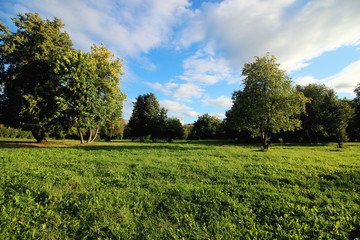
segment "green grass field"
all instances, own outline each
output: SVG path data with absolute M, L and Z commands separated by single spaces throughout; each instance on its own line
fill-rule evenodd
M 35 144 L 24 142 L 9 142 L 10 139 L 0 139 L 0 239 L 207 239 L 354 239 L 360 236 L 360 143 L 347 143 L 345 149 L 336 149 L 336 144 L 314 145 L 294 145 L 290 144 L 274 145 L 271 152 L 259 152 L 260 146 L 250 145 L 239 145 L 230 141 L 181 141 L 173 143 L 145 143 L 121 141 L 110 143 L 97 143 L 81 146 L 72 141 L 53 142 L 45 147 L 39 147 Z

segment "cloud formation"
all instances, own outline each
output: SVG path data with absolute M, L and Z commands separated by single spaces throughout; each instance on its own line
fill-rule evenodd
M 232 104 L 232 99 L 224 96 L 221 96 L 215 99 L 208 99 L 202 100 L 203 103 L 209 105 L 213 106 L 217 108 L 229 108 L 231 107 L 233 103 Z
M 188 82 L 207 85 L 212 85 L 221 81 L 232 83 L 236 82 L 240 77 L 235 77 L 233 72 L 224 58 L 219 57 L 217 58 L 214 52 L 205 49 L 203 50 L 199 50 L 193 55 L 184 60 L 183 65 L 184 73 L 176 78 Z
M 16 0 L 11 4 L 14 15 L 20 12 L 38 12 L 44 17 L 51 19 L 55 16 L 61 19 L 74 44 L 87 51 L 93 43 L 100 44 L 96 41 L 100 39 L 110 48 L 122 56 L 138 56 L 162 44 L 167 43 L 172 34 L 173 27 L 176 26 L 184 14 L 188 12 L 187 8 L 191 4 L 186 0 L 169 0 L 165 1 L 159 0 L 113 1 L 109 0 L 99 1 L 92 0 L 88 1 L 84 0 L 34 0 L 30 1 L 26 0 Z
M 340 72 L 332 76 L 322 79 L 317 79 L 311 76 L 307 76 L 299 78 L 295 80 L 296 83 L 302 85 L 307 85 L 311 83 L 321 84 L 325 84 L 327 87 L 332 88 L 337 92 L 340 93 L 346 93 L 354 95 L 354 90 L 356 87 L 356 85 L 360 83 L 360 78 L 359 80 L 360 72 L 360 60 L 355 62 L 346 67 Z
M 165 100 L 161 100 L 163 101 L 159 101 L 161 107 L 168 109 L 168 115 L 171 117 L 175 117 L 181 119 L 185 119 L 191 117 L 198 117 L 200 114 L 192 109 L 192 108 L 182 103 L 176 102 L 177 101 Z
M 199 86 L 195 84 L 192 83 L 178 84 L 171 81 L 164 84 L 162 84 L 157 82 L 153 83 L 149 82 L 144 82 L 145 84 L 154 89 L 159 91 L 168 96 L 172 96 L 175 99 L 179 101 L 190 101 L 191 98 L 200 98 L 205 90 L 203 89 Z
M 285 0 L 264 1 L 258 0 L 247 1 L 241 0 L 223 0 L 225 1 L 204 4 L 202 9 L 195 12 L 189 24 L 188 28 L 183 31 L 180 43 L 185 48 L 193 43 L 203 41 L 210 42 L 220 50 L 224 51 L 224 55 L 229 59 L 233 67 L 239 69 L 254 56 L 263 56 L 266 52 L 270 52 L 276 56 L 284 69 L 291 71 L 300 69 L 308 65 L 310 60 L 319 56 L 325 52 L 334 50 L 342 46 L 355 46 L 360 43 L 360 16 L 358 12 L 360 8 L 360 1 L 356 0 L 341 1 L 337 0 L 330 0 L 326 1 L 320 0 L 305 1 Z

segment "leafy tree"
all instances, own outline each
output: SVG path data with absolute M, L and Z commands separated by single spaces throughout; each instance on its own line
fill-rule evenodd
M 330 114 L 329 103 L 335 100 L 336 96 L 334 90 L 328 88 L 324 85 L 314 84 L 310 84 L 305 86 L 296 85 L 296 89 L 304 94 L 308 98 L 312 101 L 306 103 L 306 113 L 303 113 L 300 117 L 302 123 L 303 129 L 305 132 L 309 142 L 312 143 L 313 141 L 312 136 L 315 138 L 316 142 L 319 142 L 319 137 L 324 138 L 329 137 L 329 128 L 325 125 L 329 122 L 326 120 Z
M 197 138 L 204 139 L 208 139 L 217 138 L 220 128 L 221 130 L 222 121 L 219 119 L 206 113 L 206 114 L 203 115 L 198 117 L 198 119 L 194 124 L 192 130 L 192 135 Z
M 133 112 L 130 118 L 129 123 L 129 127 L 131 130 L 131 138 L 139 138 L 143 142 L 145 136 L 151 135 L 154 142 L 157 137 L 161 135 L 161 131 L 163 122 L 166 117 L 166 110 L 159 107 L 159 103 L 154 93 L 150 93 L 148 94 L 140 95 L 136 98 L 136 102 L 134 104 Z
M 156 142 L 157 139 L 162 138 L 166 138 L 166 126 L 168 118 L 167 117 L 167 109 L 163 108 L 160 108 L 158 116 L 155 118 L 153 126 L 151 130 L 151 138 L 153 142 Z
M 120 121 L 110 124 L 106 124 L 101 130 L 101 138 L 105 139 L 105 140 L 110 142 L 113 139 L 122 139 L 124 135 L 124 131 L 126 124 L 124 119 L 120 119 Z
M 268 54 L 263 57 L 255 57 L 255 61 L 250 63 L 245 64 L 242 73 L 244 77 L 244 89 L 233 93 L 233 106 L 231 110 L 231 125 L 239 130 L 248 130 L 253 137 L 260 136 L 262 141 L 263 149 L 268 150 L 270 146 L 270 134 L 282 131 L 287 131 L 294 130 L 301 127 L 301 121 L 296 117 L 305 111 L 305 104 L 308 100 L 303 94 L 296 91 L 292 86 L 291 78 L 287 75 L 285 71 L 280 69 L 275 57 Z
M 122 113 L 123 101 L 127 96 L 120 91 L 119 85 L 120 81 L 119 75 L 123 75 L 122 68 L 123 65 L 121 60 L 113 56 L 109 50 L 102 45 L 101 46 L 93 45 L 91 49 L 90 53 L 85 53 L 80 50 L 75 50 L 63 56 L 58 63 L 57 71 L 60 73 L 64 72 L 62 79 L 63 81 L 62 85 L 66 91 L 67 109 L 66 115 L 70 125 L 77 128 L 81 139 L 81 143 L 84 143 L 81 127 L 88 129 L 88 143 L 93 142 L 98 134 L 100 127 L 106 128 L 112 132 L 117 128 L 120 122 Z M 95 135 L 91 134 L 93 129 L 95 129 Z
M 175 139 L 185 139 L 185 134 L 186 136 L 185 129 L 182 125 L 179 119 L 175 118 L 168 118 L 167 120 L 166 118 L 165 125 L 163 135 L 167 140 L 167 142 L 172 142 L 174 138 Z
M 59 75 L 54 72 L 55 64 L 59 56 L 66 54 L 71 50 L 72 43 L 67 33 L 61 31 L 64 25 L 55 17 L 53 21 L 47 20 L 42 20 L 39 14 L 26 13 L 25 15 L 18 15 L 18 18 L 11 18 L 17 28 L 17 32 L 11 32 L 0 20 L 0 84 L 2 89 L 1 93 L 1 110 L 2 122 L 13 127 L 22 127 L 23 129 L 30 130 L 38 142 L 45 141 L 45 134 L 54 131 L 62 128 L 61 116 L 66 107 L 65 98 Z
M 97 89 L 97 101 L 96 108 L 97 116 L 95 116 L 96 124 L 95 122 L 96 132 L 99 130 L 99 127 L 106 127 L 112 131 L 114 131 L 119 125 L 122 116 L 123 102 L 126 98 L 126 95 L 120 91 L 120 75 L 124 74 L 122 70 L 123 62 L 120 58 L 114 58 L 114 55 L 102 44 L 98 46 L 94 44 L 91 49 L 91 56 L 95 64 L 95 81 Z M 89 134 L 91 137 L 91 126 L 89 129 Z
M 303 123 L 303 128 L 305 131 L 310 143 L 312 142 L 311 135 L 315 135 L 317 143 L 319 141 L 319 136 L 332 139 L 338 142 L 339 147 L 343 147 L 343 142 L 347 140 L 346 129 L 352 117 L 353 111 L 349 103 L 345 100 L 340 100 L 336 95 L 334 90 L 328 88 L 324 85 L 314 84 L 310 84 L 306 86 L 296 86 L 297 90 L 302 92 L 305 96 L 312 100 L 306 104 L 306 114 L 301 114 L 301 119 Z

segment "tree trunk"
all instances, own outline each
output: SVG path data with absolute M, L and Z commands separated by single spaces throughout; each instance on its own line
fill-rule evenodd
M 80 129 L 81 128 L 77 128 L 78 132 L 80 136 L 81 144 L 84 144 L 84 141 L 82 133 Z
M 310 144 L 312 144 L 312 142 L 308 129 L 305 130 L 306 133 Z
M 92 135 L 92 131 L 91 127 L 88 128 L 89 132 L 89 136 L 87 142 L 87 143 L 91 143 Z
M 111 129 L 106 139 L 107 142 L 110 142 L 112 138 L 113 132 L 113 130 Z
M 268 132 L 263 132 L 262 135 L 262 139 L 263 151 L 269 151 L 270 149 L 270 143 L 269 139 Z
M 342 141 L 338 141 L 338 148 L 344 148 L 344 142 Z
M 97 127 L 95 131 L 95 134 L 93 138 L 91 140 L 90 138 L 90 142 L 89 140 L 88 143 L 92 143 L 96 138 L 98 134 L 99 130 L 99 127 Z M 90 131 L 90 137 L 92 135 Z
M 46 139 L 45 136 L 45 132 L 44 132 L 40 129 L 34 129 L 30 132 L 32 132 L 32 134 L 36 140 L 38 144 L 39 143 L 43 143 L 48 141 Z

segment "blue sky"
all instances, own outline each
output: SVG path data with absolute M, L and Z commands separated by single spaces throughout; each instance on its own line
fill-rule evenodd
M 268 52 L 276 56 L 282 68 L 286 70 L 296 84 L 320 83 L 334 89 L 340 97 L 354 98 L 353 90 L 360 80 L 360 0 L 250 0 L 211 0 L 205 1 L 185 0 L 22 0 L 1 0 L 0 18 L 5 25 L 12 26 L 10 17 L 15 17 L 18 13 L 37 12 L 44 18 L 52 19 L 56 17 L 61 19 L 76 48 L 88 51 L 93 43 L 98 44 L 102 43 L 125 62 L 125 74 L 122 78 L 121 89 L 129 96 L 124 107 L 124 118 L 128 119 L 132 111 L 132 103 L 138 95 L 154 92 L 161 105 L 169 110 L 168 116 L 178 118 L 187 123 L 193 123 L 198 116 L 207 113 L 223 118 L 226 110 L 231 108 L 231 96 L 233 91 L 241 88 L 241 73 L 244 63 L 252 61 L 254 56 L 263 56 Z

